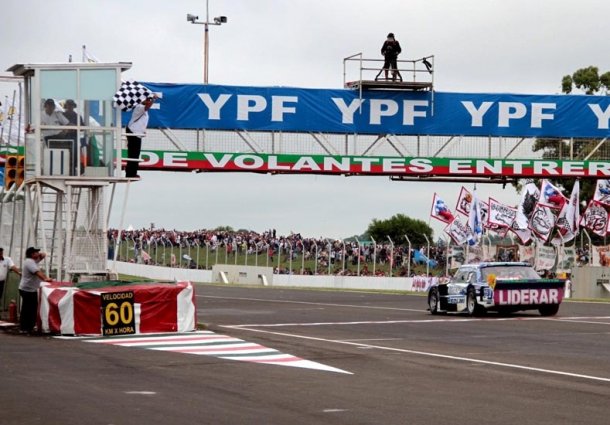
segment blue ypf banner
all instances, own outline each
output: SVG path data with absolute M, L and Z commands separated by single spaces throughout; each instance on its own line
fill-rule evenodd
M 268 131 L 413 135 L 438 135 L 585 138 L 602 138 L 610 136 L 610 96 L 497 94 L 451 93 L 443 92 L 367 91 L 360 96 L 358 91 L 343 89 L 311 89 L 280 87 L 250 87 L 153 83 L 143 83 L 160 97 L 156 107 L 150 111 L 149 128 Z M 127 122 L 130 114 L 123 114 L 123 122 Z

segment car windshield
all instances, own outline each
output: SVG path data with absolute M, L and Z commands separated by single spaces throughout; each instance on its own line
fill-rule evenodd
M 494 275 L 498 279 L 540 279 L 540 277 L 537 273 L 532 267 L 526 266 L 504 266 L 494 266 L 486 267 L 481 269 L 481 273 L 484 280 L 486 281 L 489 275 Z

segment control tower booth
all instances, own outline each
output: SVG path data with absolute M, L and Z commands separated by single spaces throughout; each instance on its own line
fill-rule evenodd
M 59 281 L 76 280 L 86 276 L 90 280 L 107 274 L 107 226 L 110 208 L 106 208 L 106 187 L 114 195 L 116 184 L 128 183 L 128 179 L 121 177 L 122 149 L 121 110 L 113 107 L 113 97 L 121 85 L 121 73 L 131 68 L 131 63 L 61 63 L 57 64 L 16 64 L 7 70 L 24 81 L 23 116 L 26 124 L 25 145 L 25 179 L 16 191 L 23 192 L 26 201 L 21 233 L 25 239 L 21 244 L 22 249 L 28 246 L 37 246 L 47 253 L 47 274 Z
M 25 178 L 54 178 L 65 179 L 86 177 L 109 178 L 120 176 L 120 161 L 121 119 L 120 110 L 112 108 L 112 98 L 121 83 L 121 73 L 131 68 L 131 63 L 64 63 L 60 64 L 17 64 L 7 70 L 24 79 L 25 95 L 25 119 L 27 124 L 25 151 Z

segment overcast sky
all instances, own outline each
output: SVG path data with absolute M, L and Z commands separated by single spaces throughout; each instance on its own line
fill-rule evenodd
M 311 88 L 342 88 L 342 58 L 361 51 L 365 57 L 376 58 L 387 33 L 393 31 L 403 47 L 402 60 L 435 54 L 435 89 L 444 92 L 502 92 L 540 94 L 561 93 L 560 78 L 584 66 L 597 65 L 602 73 L 610 69 L 606 37 L 610 3 L 606 0 L 458 0 L 386 0 L 382 3 L 362 0 L 209 0 L 210 16 L 228 16 L 228 24 L 210 28 L 209 83 L 250 86 L 278 85 Z M 283 234 L 293 231 L 308 236 L 346 237 L 363 232 L 373 218 L 385 219 L 399 212 L 428 222 L 433 191 L 439 193 L 451 207 L 456 201 L 461 184 L 391 182 L 386 177 L 271 176 L 254 174 L 141 172 L 142 181 L 132 186 L 124 224 L 139 227 L 151 225 L 187 230 L 225 225 L 262 231 L 271 227 Z M 151 82 L 202 83 L 203 26 L 186 23 L 187 12 L 205 18 L 205 0 L 55 0 L 51 1 L 3 0 L 0 16 L 0 67 L 2 71 L 16 63 L 65 62 L 70 54 L 80 62 L 82 44 L 102 62 L 128 61 L 134 63 L 126 78 Z M 478 185 L 479 197 L 485 199 L 491 194 L 498 200 L 512 205 L 518 201 L 513 189 L 494 185 Z M 119 207 L 116 203 L 111 225 L 119 225 Z M 442 234 L 442 225 L 432 219 L 436 239 Z

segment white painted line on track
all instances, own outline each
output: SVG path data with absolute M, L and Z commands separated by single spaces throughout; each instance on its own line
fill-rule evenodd
M 353 339 L 337 340 L 340 341 L 358 342 L 369 341 L 400 341 L 406 339 L 404 338 L 371 338 L 369 339 Z
M 562 371 L 532 367 L 515 364 L 498 362 L 436 353 L 382 346 L 346 341 L 299 335 L 295 334 L 257 329 L 247 328 L 239 326 L 232 326 L 229 325 L 220 327 L 229 328 L 237 328 L 241 330 L 281 336 L 292 338 L 303 339 L 351 346 L 368 349 L 374 349 L 431 357 L 478 364 L 509 368 L 555 375 L 610 383 L 610 378 L 594 376 Z
M 564 319 L 555 319 L 553 320 L 563 322 L 570 323 L 574 323 L 589 324 L 606 325 L 610 325 L 610 322 L 599 322 L 588 320 L 584 320 Z M 550 319 L 545 319 L 548 320 Z
M 409 320 L 397 320 L 375 321 L 361 321 L 339 322 L 311 322 L 289 323 L 261 324 L 252 324 L 232 325 L 237 328 L 244 327 L 285 327 L 289 326 L 293 327 L 324 326 L 358 325 L 381 324 L 393 324 L 416 323 L 447 322 L 462 322 L 475 321 L 479 319 L 456 319 L 431 319 Z
M 411 311 L 412 312 L 425 312 L 428 310 L 422 309 L 414 309 L 391 307 L 384 307 L 360 305 L 341 304 L 333 303 L 305 302 L 307 301 L 280 300 L 260 299 L 256 298 L 234 297 L 213 296 L 203 295 L 195 295 L 199 298 L 208 298 L 221 299 L 234 300 L 253 301 L 275 303 L 301 304 L 308 305 L 326 306 L 333 307 L 338 307 L 357 308 L 379 310 Z
M 151 391 L 126 391 L 125 394 L 136 395 L 155 395 L 158 393 Z
M 233 325 L 230 326 L 235 328 L 248 327 L 266 328 L 279 327 L 299 327 L 322 326 L 364 325 L 375 324 L 412 324 L 443 323 L 484 322 L 525 321 L 542 321 L 565 322 L 600 324 L 605 325 L 610 325 L 610 322 L 598 322 L 582 320 L 576 320 L 580 317 L 557 318 L 539 317 L 505 317 L 479 318 L 452 316 L 445 318 L 423 319 L 399 320 L 371 321 L 326 322 L 309 322 L 287 323 L 261 323 Z M 606 319 L 610 318 L 606 316 L 598 317 L 584 317 L 581 319 Z
M 577 317 L 559 317 L 555 319 L 546 319 L 549 320 L 557 320 L 561 322 L 578 323 L 586 323 L 592 325 L 610 325 L 610 322 L 596 322 L 593 320 L 606 320 L 610 319 L 610 316 L 591 316 L 581 317 L 575 316 Z
M 589 320 L 590 319 L 610 319 L 610 316 L 574 316 L 562 317 L 560 316 L 555 319 L 562 320 L 574 320 L 585 319 Z M 551 318 L 546 318 L 549 319 Z
M 260 324 L 252 324 L 230 325 L 235 328 L 246 327 L 285 327 L 289 326 L 294 327 L 323 326 L 360 325 L 377 324 L 407 324 L 412 323 L 416 324 L 423 323 L 445 323 L 480 322 L 516 321 L 528 321 L 551 320 L 555 320 L 541 317 L 524 317 L 502 318 L 491 318 L 487 319 L 483 318 L 472 318 L 448 317 L 443 319 L 439 318 L 431 319 L 397 320 L 375 321 L 360 321 L 338 322 L 310 322 L 288 323 Z

